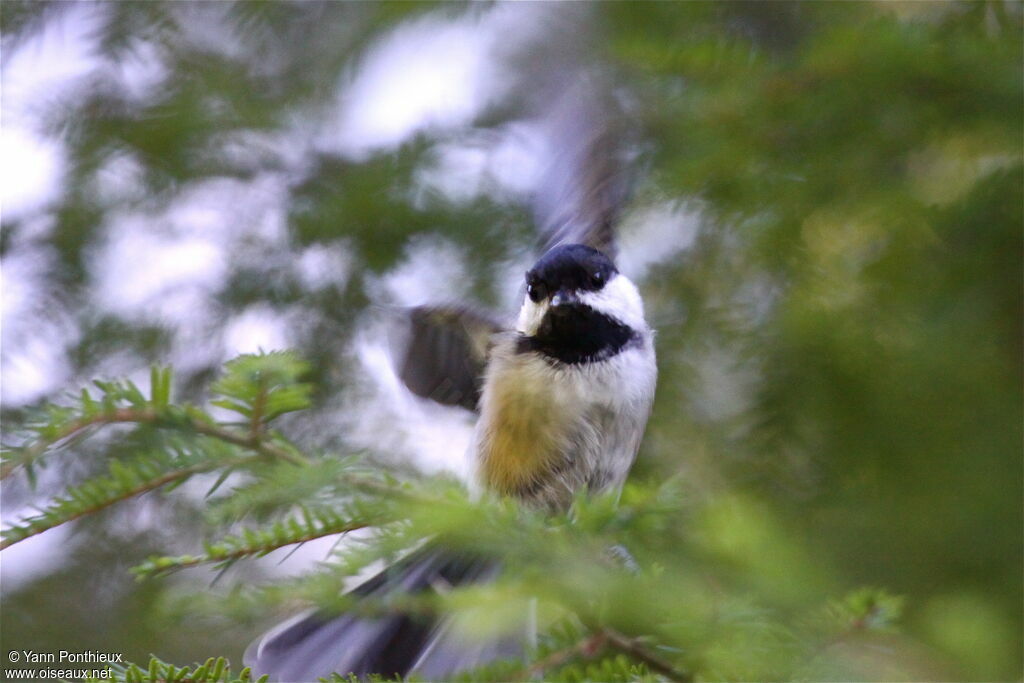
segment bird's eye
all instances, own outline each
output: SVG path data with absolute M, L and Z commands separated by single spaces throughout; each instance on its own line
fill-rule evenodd
M 536 303 L 540 301 L 543 297 L 542 289 L 539 285 L 531 284 L 527 284 L 527 293 L 531 300 Z
M 603 271 L 595 271 L 591 276 L 591 281 L 593 285 L 599 287 L 603 285 L 605 280 L 605 275 Z

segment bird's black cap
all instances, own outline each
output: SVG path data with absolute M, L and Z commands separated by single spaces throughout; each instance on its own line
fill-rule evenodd
M 611 277 L 618 272 L 613 262 L 603 252 L 582 244 L 557 245 L 541 257 L 531 270 L 526 273 L 526 281 L 531 298 L 538 301 L 558 291 L 564 290 L 577 291 L 599 291 Z

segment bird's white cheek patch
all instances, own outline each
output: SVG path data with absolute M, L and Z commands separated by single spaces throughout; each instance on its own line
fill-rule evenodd
M 646 328 L 642 300 L 637 289 L 629 279 L 621 275 L 616 275 L 599 292 L 580 292 L 580 300 L 593 309 L 610 316 L 635 329 L 639 330 Z
M 548 304 L 547 299 L 538 303 L 534 302 L 527 296 L 520 311 L 516 330 L 530 337 L 535 335 L 548 309 Z

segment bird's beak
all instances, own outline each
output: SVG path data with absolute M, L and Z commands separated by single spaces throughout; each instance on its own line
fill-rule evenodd
M 550 301 L 550 305 L 552 308 L 556 308 L 573 304 L 578 303 L 579 300 L 575 293 L 569 290 L 558 290 Z

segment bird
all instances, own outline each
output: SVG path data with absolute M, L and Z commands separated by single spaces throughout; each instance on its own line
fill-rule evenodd
M 482 495 L 517 498 L 523 505 L 551 512 L 567 511 L 578 494 L 620 490 L 637 455 L 654 398 L 657 375 L 654 333 L 645 320 L 643 301 L 636 285 L 616 267 L 615 225 L 628 192 L 629 176 L 618 150 L 621 143 L 608 110 L 588 79 L 580 79 L 558 97 L 543 121 L 555 152 L 540 177 L 532 204 L 540 238 L 539 257 L 522 279 L 523 302 L 513 323 L 465 304 L 419 306 L 407 312 L 407 347 L 396 361 L 396 373 L 412 393 L 444 405 L 461 406 L 479 414 L 471 438 L 472 487 Z M 378 617 L 352 614 L 330 614 L 312 610 L 283 623 L 252 643 L 244 658 L 255 674 L 279 681 L 313 680 L 333 673 L 447 679 L 461 671 L 522 652 L 523 644 L 511 638 L 469 643 L 450 632 L 442 619 L 396 613 Z M 351 592 L 352 597 L 410 594 L 494 579 L 502 569 L 495 561 L 453 552 L 429 541 Z

